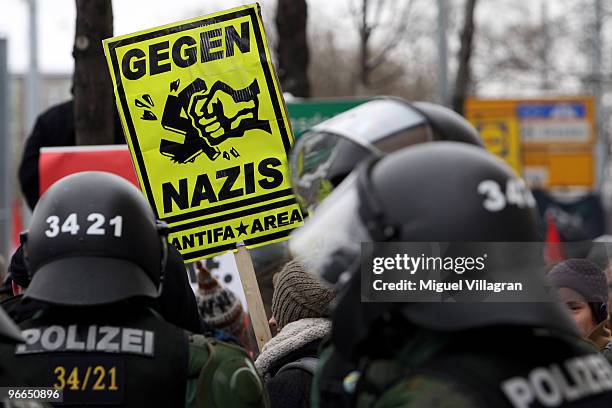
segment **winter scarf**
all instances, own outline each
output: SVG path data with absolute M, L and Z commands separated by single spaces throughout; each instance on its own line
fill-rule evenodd
M 603 351 L 607 347 L 612 347 L 612 334 L 608 326 L 608 322 L 604 321 L 595 327 L 589 334 L 586 338 L 590 341 L 596 346 L 599 351 Z
M 331 331 L 331 320 L 324 318 L 305 318 L 290 323 L 283 327 L 281 331 L 264 346 L 255 363 L 256 368 L 266 381 L 272 378 L 273 374 L 270 370 L 274 365 L 275 362 L 292 352 L 299 349 L 316 340 L 320 340 L 327 336 Z

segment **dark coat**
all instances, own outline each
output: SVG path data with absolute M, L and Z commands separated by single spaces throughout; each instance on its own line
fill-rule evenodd
M 297 368 L 290 368 L 277 373 L 285 365 L 304 357 L 316 357 L 321 340 L 315 340 L 277 360 L 270 368 L 270 372 L 273 376 L 266 384 L 272 408 L 291 407 L 302 407 L 306 408 L 310 407 L 310 393 L 313 376 L 305 370 Z
M 74 105 L 74 100 L 66 102 L 53 106 L 39 116 L 30 135 L 27 139 L 19 169 L 19 180 L 23 194 L 30 208 L 33 209 L 39 199 L 39 148 L 46 147 L 75 146 Z M 115 121 L 114 144 L 126 144 L 117 113 L 115 111 Z

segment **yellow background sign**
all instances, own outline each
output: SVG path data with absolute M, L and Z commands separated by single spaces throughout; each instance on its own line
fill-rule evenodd
M 518 127 L 517 122 L 513 117 L 499 118 L 482 118 L 474 119 L 472 122 L 479 132 L 487 149 L 504 160 L 519 174 L 521 174 L 521 154 L 520 139 L 518 133 Z
M 525 178 L 531 181 L 532 186 L 536 187 L 557 186 L 591 186 L 595 177 L 594 157 L 591 151 L 557 152 L 545 152 L 531 151 L 523 154 Z
M 593 187 L 595 180 L 593 146 L 596 139 L 595 128 L 595 109 L 593 97 L 561 97 L 559 98 L 524 99 L 468 99 L 466 103 L 466 117 L 481 133 L 486 147 L 507 162 L 533 186 L 544 187 Z
M 141 187 L 159 218 L 170 225 L 170 242 L 178 248 L 187 262 L 235 249 L 238 241 L 254 246 L 285 239 L 302 221 L 302 215 L 292 192 L 288 175 L 287 156 L 293 142 L 284 102 L 270 58 L 259 8 L 254 4 L 106 40 L 104 47 L 115 90 L 118 108 Z

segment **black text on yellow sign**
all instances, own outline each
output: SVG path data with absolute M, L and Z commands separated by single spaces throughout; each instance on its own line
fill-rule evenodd
M 159 217 L 171 226 L 170 241 L 179 248 L 186 260 L 196 260 L 235 248 L 238 241 L 255 246 L 282 240 L 302 222 L 302 215 L 293 195 L 288 175 L 287 154 L 293 142 L 285 107 L 270 58 L 259 10 L 259 6 L 255 4 L 132 34 L 105 40 L 104 46 L 115 89 L 117 103 L 125 133 L 142 189 Z

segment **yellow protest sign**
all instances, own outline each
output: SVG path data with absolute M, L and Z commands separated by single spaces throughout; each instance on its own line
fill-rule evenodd
M 106 40 L 104 47 L 115 90 L 118 109 L 141 187 L 159 218 L 170 225 L 170 242 L 178 248 L 187 262 L 235 249 L 237 242 L 244 241 L 250 247 L 282 240 L 301 224 L 303 218 L 291 189 L 287 163 L 287 154 L 293 142 L 285 106 L 271 61 L 258 5 L 254 4 Z

